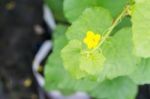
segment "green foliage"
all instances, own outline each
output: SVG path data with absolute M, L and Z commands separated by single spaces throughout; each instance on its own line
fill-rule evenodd
M 100 53 L 96 52 L 92 53 L 88 56 L 85 54 L 81 54 L 82 52 L 82 46 L 80 41 L 76 40 L 71 40 L 67 46 L 62 50 L 62 56 L 65 68 L 74 76 L 78 79 L 83 77 L 89 74 L 93 76 L 98 76 L 99 72 L 103 69 L 102 65 L 103 65 L 105 59 L 104 56 Z
M 126 77 L 119 77 L 117 78 L 116 78 L 112 80 L 107 80 L 101 83 L 96 86 L 95 87 L 93 91 L 92 89 L 91 95 L 96 97 L 96 99 L 135 99 L 135 96 L 137 91 L 137 87 L 132 81 L 132 80 Z
M 54 36 L 53 35 L 54 40 L 54 44 L 53 48 L 54 46 L 53 50 L 54 48 L 53 52 L 48 59 L 47 62 L 45 70 L 46 85 L 46 89 L 55 89 L 56 87 L 57 82 L 61 81 L 62 80 L 62 76 L 61 78 L 60 74 L 62 75 L 65 73 L 61 70 L 63 69 L 61 58 L 59 57 L 60 55 L 60 51 L 64 46 L 67 42 L 67 40 L 64 34 L 63 36 L 64 31 L 65 33 L 66 27 L 61 25 L 60 25 L 58 26 L 57 27 L 54 33 L 53 32 Z M 59 38 L 57 39 L 55 39 L 55 38 Z M 58 73 L 59 71 L 59 75 Z M 51 83 L 52 82 L 54 83 Z
M 86 79 L 77 80 L 72 78 L 63 67 L 61 58 L 60 57 L 60 53 L 57 53 L 64 47 L 57 47 L 60 46 L 64 46 L 66 41 L 67 41 L 64 35 L 60 35 L 59 38 L 55 38 L 54 41 L 54 45 L 55 43 L 54 49 L 57 48 L 58 48 L 56 52 L 55 50 L 50 56 L 48 60 L 48 62 L 45 69 L 46 83 L 45 88 L 48 90 L 55 90 L 57 89 L 62 91 L 66 94 L 68 94 L 75 91 L 85 91 L 89 93 L 92 96 L 100 99 L 105 97 L 106 98 L 111 99 L 111 97 L 114 97 L 114 99 L 133 99 L 136 93 L 136 86 L 129 78 L 125 77 L 121 77 L 111 80 L 105 80 L 104 82 L 100 83 Z M 56 35 L 63 31 L 65 27 L 60 26 L 59 25 L 54 33 Z M 64 42 L 63 45 L 58 44 L 61 42 Z M 56 43 L 57 41 L 61 41 L 57 43 Z M 109 91 L 109 95 L 108 93 Z M 101 93 L 103 94 L 100 94 Z M 125 94 L 122 94 L 123 93 Z
M 90 8 L 86 10 L 85 10 L 79 19 L 74 22 L 73 22 L 72 26 L 68 29 L 67 34 L 68 38 L 71 40 L 69 44 L 63 49 L 62 58 L 63 56 L 64 65 L 70 72 L 71 74 L 76 75 L 77 78 L 84 77 L 84 72 L 86 72 L 91 75 L 96 75 L 96 76 L 100 74 L 100 78 L 104 76 L 108 78 L 112 79 L 119 76 L 131 74 L 129 73 L 133 72 L 136 68 L 136 64 L 138 59 L 133 55 L 132 51 L 133 47 L 132 40 L 132 36 L 131 29 L 127 28 L 120 31 L 115 35 L 107 41 L 107 39 L 104 43 L 102 50 L 103 54 L 101 53 L 95 52 L 91 55 L 95 58 L 87 57 L 87 54 L 83 55 L 80 53 L 84 52 L 84 46 L 82 43 L 82 41 L 85 35 L 87 30 L 89 29 L 98 33 L 102 33 L 102 34 L 110 27 L 111 23 L 111 19 L 108 12 L 105 10 L 101 8 Z M 101 24 L 102 20 L 106 22 L 105 24 Z M 105 67 L 103 71 L 102 72 L 103 67 Z M 72 40 L 74 39 L 79 39 L 77 40 Z M 90 19 L 89 23 L 88 19 Z M 81 72 L 83 73 L 81 76 Z M 94 22 L 95 24 L 92 23 Z M 81 26 L 83 27 L 78 27 Z M 104 63 L 105 60 L 105 65 Z
M 69 21 L 72 22 L 78 18 L 82 12 L 82 11 L 86 10 L 84 9 L 95 5 L 96 4 L 95 0 L 64 0 L 64 10 L 66 18 L 68 18 Z
M 150 11 L 149 13 L 150 9 L 150 4 L 149 0 L 146 0 L 135 4 L 134 10 L 132 16 L 132 21 L 133 25 L 132 29 L 133 33 L 133 40 L 135 47 L 135 51 L 136 55 L 142 57 L 146 58 L 150 57 L 150 45 L 149 47 L 150 43 Z
M 149 0 L 135 0 L 136 3 L 141 3 Z
M 143 85 L 144 84 L 149 84 L 150 82 L 150 75 L 149 77 L 150 71 L 150 58 L 146 59 L 142 59 L 140 63 L 136 65 L 139 67 L 129 76 L 133 79 L 133 80 L 135 83 Z
M 99 76 L 99 74 L 103 69 L 104 66 L 103 65 L 105 61 L 105 58 L 101 52 L 100 54 L 97 50 L 96 52 L 94 52 L 88 55 L 90 56 L 87 56 L 87 54 L 82 55 L 80 61 L 80 65 L 79 65 L 81 70 L 82 70 L 88 73 L 89 74 Z
M 79 18 L 79 19 L 72 23 L 72 24 L 67 31 L 67 33 L 66 33 L 69 40 L 76 39 L 81 41 L 82 42 L 84 37 L 85 37 L 87 31 L 92 31 L 96 33 L 98 33 L 102 35 L 103 35 L 104 32 L 111 26 L 112 22 L 113 21 L 111 15 L 110 17 L 110 13 L 106 9 L 98 7 L 93 7 L 95 8 L 87 8 L 82 14 Z
M 116 1 L 112 0 L 64 0 L 64 12 L 67 19 L 71 22 L 75 21 L 82 13 L 85 9 L 91 7 L 95 7 L 100 6 L 105 8 L 109 10 L 113 17 L 115 17 L 121 12 L 128 0 L 114 0 Z
M 115 4 L 113 0 L 64 0 L 64 12 L 66 17 L 71 24 L 68 28 L 62 25 L 57 27 L 53 34 L 54 44 L 53 52 L 49 57 L 47 61 L 45 71 L 46 83 L 45 88 L 48 90 L 59 90 L 66 94 L 69 94 L 78 91 L 84 91 L 94 98 L 99 99 L 135 99 L 137 91 L 137 85 L 146 84 L 150 84 L 150 45 L 150 30 L 149 32 L 150 24 L 150 16 L 149 12 L 150 8 L 150 2 L 147 0 L 116 0 Z M 83 41 L 86 36 L 88 31 L 92 31 L 92 32 L 102 36 L 102 37 L 98 45 L 94 49 L 89 49 Z
M 71 41 L 70 41 L 68 45 L 63 49 L 61 55 L 62 53 L 62 56 L 65 68 L 68 70 L 69 70 L 70 73 L 77 78 L 79 78 L 83 77 L 85 73 L 83 72 L 81 72 L 83 71 L 79 69 L 81 55 L 80 54 L 82 48 L 81 44 L 82 43 L 77 40 L 73 40 Z
M 100 1 L 100 6 L 101 6 L 109 10 L 112 16 L 115 18 L 120 14 L 123 9 L 124 7 L 125 9 L 125 4 L 126 6 L 129 0 L 114 0 L 116 1 L 112 0 L 98 0 L 99 3 Z
M 83 46 L 84 48 L 83 39 L 86 34 L 86 31 L 91 30 L 96 32 L 97 33 L 102 33 L 111 25 L 112 21 L 112 19 L 109 14 L 108 11 L 102 8 L 97 8 L 97 7 L 95 8 L 90 8 L 86 10 L 85 11 L 79 19 L 80 20 L 75 21 L 72 26 L 68 29 L 67 33 L 68 39 L 70 39 L 71 40 L 67 46 L 62 50 L 62 56 L 64 63 L 65 67 L 74 75 L 78 78 L 84 77 L 85 72 L 89 73 L 88 74 L 97 76 L 100 71 L 101 71 L 103 67 L 101 66 L 100 65 L 103 65 L 105 58 L 102 54 L 97 52 L 93 53 L 88 57 L 86 54 L 82 54 L 80 53 L 84 53 Z M 102 20 L 105 20 L 106 23 L 101 23 Z M 92 68 L 93 64 L 95 68 L 92 69 Z M 89 68 L 83 68 L 85 67 L 89 66 L 87 67 Z M 88 65 L 87 64 L 87 59 L 88 61 Z M 87 20 L 90 19 L 90 21 Z M 100 60 L 100 61 L 97 60 L 101 59 Z M 79 27 L 82 26 L 81 28 Z M 100 17 L 97 17 L 98 16 Z M 99 66 L 98 64 L 99 63 Z
M 105 61 L 104 67 L 105 67 L 102 73 L 101 74 L 103 77 L 105 74 L 106 78 L 112 79 L 119 76 L 123 75 L 127 75 L 133 72 L 137 67 L 136 65 L 139 61 L 139 59 L 134 55 L 133 55 L 132 51 L 133 47 L 132 40 L 132 33 L 130 28 L 125 28 L 119 31 L 112 37 L 107 41 L 106 42 L 103 46 L 103 53 L 106 58 L 106 63 Z

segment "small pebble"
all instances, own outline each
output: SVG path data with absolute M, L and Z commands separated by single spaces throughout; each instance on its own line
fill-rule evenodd
M 29 78 L 28 78 L 23 82 L 25 83 L 23 83 L 25 87 L 30 87 L 32 83 L 32 80 Z
M 44 33 L 44 29 L 41 27 L 43 26 L 41 26 L 37 24 L 37 25 L 34 26 L 34 29 L 37 35 L 42 35 Z
M 14 9 L 16 4 L 14 4 L 16 3 L 12 1 L 8 3 L 7 2 L 6 6 L 5 6 L 7 10 L 13 10 Z

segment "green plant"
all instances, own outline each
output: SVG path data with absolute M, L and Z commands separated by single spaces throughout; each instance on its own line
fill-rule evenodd
M 45 88 L 48 90 L 54 90 L 58 89 L 67 94 L 77 91 L 84 91 L 88 93 L 93 97 L 97 99 L 135 99 L 137 91 L 137 85 L 148 84 L 150 83 L 150 76 L 149 78 L 150 70 L 150 29 L 150 14 L 149 12 L 150 8 L 150 4 L 149 0 L 110 0 L 64 0 L 64 14 L 70 23 L 70 26 L 58 25 L 56 29 L 53 34 L 54 41 L 54 45 L 53 52 L 49 57 L 46 66 L 45 70 L 46 84 Z

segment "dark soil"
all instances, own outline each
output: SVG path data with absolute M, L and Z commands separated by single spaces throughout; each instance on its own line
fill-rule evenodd
M 37 25 L 42 26 L 43 24 L 43 16 L 42 7 L 43 3 L 42 0 L 0 0 L 0 99 L 38 99 L 37 85 L 32 72 L 32 61 L 37 50 L 38 50 L 38 46 L 43 40 L 44 36 L 36 34 L 35 27 Z M 25 82 L 29 82 L 26 85 Z
M 139 91 L 137 97 L 137 99 L 150 99 L 150 85 L 141 85 L 143 86 L 139 86 Z

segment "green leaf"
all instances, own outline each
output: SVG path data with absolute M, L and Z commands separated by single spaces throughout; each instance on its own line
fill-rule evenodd
M 66 20 L 63 13 L 63 4 L 64 0 L 44 0 L 45 2 L 49 7 L 52 11 L 54 15 L 54 17 L 55 17 L 57 21 L 61 21 L 65 22 Z
M 79 19 L 72 23 L 72 24 L 67 31 L 67 36 L 69 40 L 77 39 L 81 41 L 83 41 L 83 39 L 85 36 L 87 31 L 93 31 L 95 33 L 103 34 L 104 30 L 105 31 L 111 26 L 112 22 L 112 18 L 109 13 L 108 11 L 103 8 L 97 7 L 93 7 L 95 8 L 89 8 L 85 10 L 79 18 Z
M 70 21 L 68 22 L 72 22 L 76 20 L 82 13 L 86 8 L 93 7 L 103 7 L 109 10 L 113 17 L 116 17 L 122 10 L 126 4 L 127 4 L 128 0 L 115 0 L 115 2 L 114 4 L 114 0 L 65 0 L 64 3 L 64 11 L 66 18 Z
M 139 63 L 139 58 L 138 58 L 134 55 L 132 51 L 133 51 L 132 37 L 132 33 L 130 28 L 124 28 L 117 32 L 114 36 L 107 40 L 106 41 L 102 47 L 102 51 L 104 56 L 105 56 L 106 60 L 104 65 L 104 69 L 100 74 L 100 78 L 98 79 L 103 80 L 105 77 L 111 79 L 119 76 L 123 76 L 128 75 L 134 71 L 137 67 L 136 65 L 138 61 Z
M 95 51 L 97 52 L 91 53 L 88 57 L 87 54 L 81 56 L 81 58 L 80 63 L 81 61 L 80 65 L 80 69 L 88 73 L 89 74 L 93 75 L 97 75 L 103 70 L 103 66 L 105 59 L 105 58 L 102 53 Z
M 92 79 L 96 77 L 97 79 L 98 74 L 102 71 L 103 67 L 103 64 L 105 60 L 105 57 L 101 54 L 103 53 L 97 52 L 92 53 L 88 54 L 85 54 L 83 50 L 82 52 L 82 45 L 80 41 L 78 40 L 71 40 L 68 45 L 63 48 L 61 52 L 61 54 L 65 68 L 76 78 L 78 79 L 82 78 L 86 76 L 89 76 L 90 79 L 92 76 Z
M 63 79 L 60 75 L 61 75 L 65 76 L 66 74 L 61 70 L 63 70 L 62 61 L 60 56 L 60 52 L 61 50 L 64 46 L 65 45 L 67 44 L 67 40 L 65 35 L 64 34 L 64 33 L 66 29 L 66 27 L 61 25 L 58 25 L 56 28 L 56 29 L 53 34 L 54 34 L 54 41 L 53 45 L 54 43 L 53 53 L 49 55 L 51 56 L 48 57 L 47 63 L 46 61 L 45 73 L 44 71 L 45 75 L 46 84 L 45 87 L 47 89 L 51 89 L 51 90 L 56 88 L 57 83 Z M 57 34 L 57 38 L 56 36 Z M 51 83 L 52 82 L 54 83 Z
M 133 25 L 132 29 L 133 33 L 133 40 L 135 48 L 135 54 L 138 56 L 146 58 L 150 57 L 150 45 L 149 47 L 150 41 L 150 12 L 149 14 L 150 8 L 150 4 L 149 0 L 146 0 L 144 1 L 140 3 L 140 2 L 135 4 L 135 8 L 132 15 L 132 21 Z
M 64 0 L 64 12 L 67 19 L 68 17 L 69 22 L 72 22 L 76 20 L 82 13 L 85 9 L 92 6 L 93 5 L 94 7 L 95 3 L 94 5 L 95 0 Z
M 70 28 L 68 29 L 67 33 L 68 39 L 69 37 L 70 42 L 62 51 L 62 56 L 64 63 L 65 68 L 71 72 L 69 73 L 71 73 L 77 77 L 75 78 L 79 78 L 83 77 L 88 74 L 93 76 L 97 76 L 103 68 L 103 66 L 102 66 L 105 60 L 104 55 L 103 57 L 102 53 L 98 52 L 91 53 L 89 57 L 88 58 L 87 54 L 84 55 L 80 53 L 84 52 L 84 47 L 83 43 L 82 43 L 87 31 L 94 31 L 95 33 L 99 33 L 101 34 L 109 28 L 112 23 L 112 19 L 110 16 L 108 11 L 102 8 L 96 7 L 94 8 L 90 8 L 84 11 L 82 15 L 78 20 L 74 22 Z M 103 20 L 103 25 L 102 23 Z M 88 63 L 87 61 L 88 59 Z M 84 74 L 81 74 L 82 73 Z
M 79 78 L 80 78 L 84 77 L 85 73 L 81 70 L 79 69 L 81 54 L 80 55 L 82 48 L 82 43 L 80 41 L 76 40 L 71 40 L 68 45 L 67 45 L 62 49 L 61 54 L 65 68 L 66 69 L 74 76 L 78 79 Z
M 141 3 L 149 0 L 135 0 L 136 3 Z
M 146 59 L 142 59 L 140 63 L 138 64 L 138 68 L 134 71 L 136 72 L 133 72 L 130 76 L 133 80 L 135 83 L 140 84 L 150 84 L 150 75 L 149 77 L 150 73 L 150 58 Z
M 57 25 L 57 26 L 53 33 L 53 42 L 54 40 L 53 48 L 54 46 L 53 51 L 61 52 L 59 51 L 64 47 L 65 43 L 66 45 L 68 41 L 65 35 L 66 29 L 67 31 L 67 26 L 63 25 L 59 24 L 61 25 Z
M 91 92 L 91 95 L 95 97 L 97 98 L 95 99 L 135 99 L 136 94 L 137 90 L 137 86 L 130 79 L 126 77 L 120 77 L 116 78 L 112 80 L 107 80 L 101 83 L 96 86 L 95 87 Z
M 114 0 L 116 1 L 112 0 L 98 0 L 99 3 L 100 1 L 100 6 L 101 6 L 109 10 L 111 14 L 115 19 L 121 12 L 129 2 L 129 0 Z M 115 3 L 114 4 L 114 2 L 115 2 Z

